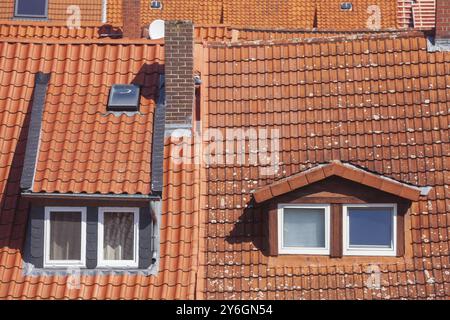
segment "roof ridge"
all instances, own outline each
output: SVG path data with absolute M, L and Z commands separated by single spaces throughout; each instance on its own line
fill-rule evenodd
M 346 35 L 340 35 L 329 37 L 321 37 L 299 38 L 285 39 L 263 40 L 239 41 L 235 42 L 219 41 L 204 42 L 204 46 L 208 48 L 235 47 L 243 47 L 279 45 L 304 43 L 308 44 L 336 42 L 340 42 L 352 40 L 365 40 L 399 38 L 421 37 L 425 37 L 424 32 L 407 30 L 409 31 L 386 32 L 380 33 L 353 33 Z

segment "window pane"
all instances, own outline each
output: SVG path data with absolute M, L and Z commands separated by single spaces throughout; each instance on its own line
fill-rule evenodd
M 104 260 L 133 260 L 134 258 L 133 250 L 134 246 L 134 213 L 126 212 L 104 212 Z
M 348 208 L 349 218 L 350 246 L 377 246 L 390 247 L 392 239 L 392 208 L 373 207 L 375 208 Z
M 16 0 L 16 4 L 17 12 L 18 15 L 35 16 L 45 16 L 46 14 L 46 1 L 48 0 Z
M 81 260 L 81 219 L 82 217 L 80 212 L 50 212 L 50 260 Z
M 284 208 L 284 232 L 283 236 L 284 242 L 284 247 L 304 247 L 325 248 L 325 210 L 321 208 L 316 209 L 312 208 Z

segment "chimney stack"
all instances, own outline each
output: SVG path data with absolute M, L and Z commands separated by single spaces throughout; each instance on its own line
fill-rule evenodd
M 166 116 L 165 125 L 167 134 L 170 134 L 172 130 L 179 129 L 188 129 L 192 128 L 193 112 L 195 98 L 194 67 L 194 27 L 192 22 L 188 21 L 166 21 L 165 26 L 165 85 L 166 107 Z
M 123 37 L 127 38 L 136 39 L 142 37 L 142 29 L 140 23 L 140 0 L 122 0 L 122 5 L 123 27 Z
M 450 0 L 436 0 L 436 22 L 435 39 L 436 45 L 441 46 L 450 47 Z

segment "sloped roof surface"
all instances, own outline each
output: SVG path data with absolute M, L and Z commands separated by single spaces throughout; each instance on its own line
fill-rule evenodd
M 225 0 L 223 4 L 224 19 L 224 23 L 237 26 L 258 27 L 287 28 L 295 28 L 299 29 L 303 28 L 312 29 L 313 27 L 315 11 L 315 2 L 308 0 L 290 0 L 286 1 L 278 0 L 249 0 L 245 1 L 235 0 Z
M 437 298 L 446 299 L 450 298 L 449 255 L 450 143 L 449 138 L 450 56 L 449 52 L 427 53 L 426 38 L 417 33 L 347 40 L 315 40 L 278 43 L 238 44 L 229 46 L 213 45 L 206 49 L 208 58 L 204 114 L 205 127 L 209 129 L 278 129 L 281 137 L 279 161 L 281 165 L 276 176 L 262 176 L 259 167 L 251 165 L 208 165 L 202 175 L 202 205 L 207 253 L 203 265 L 206 270 L 203 292 L 206 299 L 244 299 L 248 298 L 301 299 L 360 299 Z M 372 172 L 416 186 L 432 186 L 428 198 L 414 203 L 410 209 L 411 225 L 408 231 L 411 237 L 411 256 L 389 260 L 377 259 L 381 274 L 381 290 L 369 290 L 365 285 L 371 260 L 345 257 L 338 261 L 331 259 L 276 259 L 262 255 L 260 247 L 267 235 L 262 224 L 262 208 L 248 209 L 253 190 L 333 159 L 349 162 Z
M 396 1 L 387 0 L 358 0 L 352 1 L 353 10 L 349 12 L 341 11 L 340 6 L 342 1 L 334 0 L 250 0 L 245 1 L 237 0 L 202 0 L 162 0 L 162 9 L 150 9 L 149 1 L 141 0 L 141 25 L 147 25 L 156 19 L 171 20 L 191 20 L 197 25 L 206 24 L 213 25 L 224 24 L 234 26 L 256 27 L 263 28 L 306 29 L 310 30 L 314 28 L 325 30 L 342 30 L 367 29 L 367 22 L 371 14 L 368 10 L 369 6 L 374 5 L 379 6 L 381 29 L 396 29 L 397 21 Z M 122 13 L 121 0 L 108 1 L 108 23 L 122 25 Z
M 13 89 L 15 99 L 23 99 L 20 86 L 16 87 L 13 75 L 21 76 L 39 71 L 51 73 L 45 104 L 34 184 L 32 190 L 36 192 L 66 192 L 150 194 L 150 177 L 151 141 L 153 126 L 152 120 L 163 56 L 162 46 L 156 45 L 136 45 L 108 44 L 95 46 L 82 43 L 69 44 L 47 43 L 30 43 L 12 42 L 1 42 L 3 79 L 5 95 L 12 94 L 7 91 Z M 132 115 L 107 113 L 106 108 L 110 87 L 116 83 L 133 83 L 142 85 L 140 112 Z
M 352 3 L 352 11 L 345 11 L 340 9 L 341 3 L 346 1 L 336 0 L 319 0 L 317 7 L 317 28 L 324 30 L 344 30 L 367 29 L 377 30 L 378 29 L 392 29 L 396 28 L 397 10 L 396 1 L 388 0 L 364 0 L 348 1 Z
M 57 275 L 23 276 L 24 267 L 22 257 L 28 217 L 28 203 L 20 198 L 20 179 L 24 157 L 35 73 L 39 71 L 52 73 L 46 100 L 38 174 L 35 190 L 71 191 L 80 187 L 90 193 L 95 190 L 109 192 L 148 193 L 150 172 L 150 160 L 151 124 L 157 80 L 160 71 L 158 64 L 162 66 L 163 46 L 157 43 L 105 42 L 87 45 L 83 42 L 53 43 L 29 43 L 4 38 L 0 45 L 0 144 L 3 150 L 0 156 L 0 298 L 5 299 L 183 299 L 193 298 L 198 246 L 196 203 L 194 196 L 197 186 L 193 167 L 181 164 L 177 165 L 169 161 L 173 144 L 169 139 L 165 142 L 164 180 L 161 226 L 160 271 L 157 277 L 130 274 L 82 276 L 80 289 L 71 289 L 67 284 L 67 276 Z M 135 79 L 143 83 L 145 96 L 141 98 L 142 114 L 130 117 L 106 115 L 104 111 L 108 86 L 117 81 L 124 82 Z M 132 172 L 124 176 L 129 181 L 117 180 L 123 169 Z M 72 150 L 80 150 L 75 158 L 72 154 Z M 65 172 L 68 166 L 73 166 L 73 171 Z M 138 169 L 132 170 L 127 167 L 137 165 Z M 114 142 L 114 148 L 108 143 L 109 139 Z M 122 154 L 123 150 L 129 153 L 125 158 Z M 95 175 L 92 180 L 88 174 Z
M 66 26 L 57 23 L 41 22 L 30 22 L 24 23 L 19 21 L 1 20 L 0 23 L 0 38 L 4 38 L 49 39 L 84 39 L 99 38 L 99 25 L 87 26 L 80 28 L 75 28 L 71 29 Z
M 336 176 L 373 188 L 413 201 L 418 201 L 421 193 L 419 188 L 395 181 L 369 172 L 348 164 L 344 164 L 339 161 L 331 161 L 330 163 L 322 164 L 305 171 L 295 174 L 271 184 L 258 189 L 252 194 L 256 202 L 263 202 L 307 186 L 329 177 Z
M 68 10 L 69 7 L 75 5 L 80 9 L 81 17 L 81 24 L 83 25 L 101 22 L 102 10 L 102 1 L 82 0 L 48 0 L 48 21 L 53 22 L 57 22 L 61 24 L 65 24 L 75 11 Z M 15 0 L 2 0 L 0 4 L 0 19 L 12 19 L 14 16 L 14 10 Z M 25 25 L 28 20 L 24 20 Z
M 170 140 L 166 140 L 165 145 L 163 204 L 161 222 L 160 263 L 158 276 L 148 276 L 124 273 L 115 274 L 82 275 L 79 288 L 69 289 L 67 276 L 57 275 L 23 276 L 24 268 L 21 249 L 26 231 L 28 211 L 27 203 L 18 199 L 21 168 L 20 163 L 24 153 L 24 140 L 20 134 L 27 127 L 23 123 L 27 110 L 26 104 L 18 100 L 16 109 L 9 110 L 3 115 L 9 118 L 7 126 L 16 133 L 8 139 L 1 138 L 1 144 L 10 143 L 18 146 L 15 158 L 12 153 L 3 154 L 0 185 L 1 189 L 0 198 L 1 203 L 0 218 L 0 299 L 194 299 L 198 253 L 198 215 L 194 214 L 198 210 L 194 196 L 198 187 L 193 166 L 174 165 L 169 156 L 175 144 Z M 31 87 L 34 79 L 30 74 L 24 78 L 22 83 L 28 83 Z M 2 131 L 6 130 L 6 124 L 2 122 Z
M 42 57 L 28 67 L 33 71 L 39 68 L 45 72 L 52 72 L 47 92 L 40 139 L 40 145 L 33 188 L 35 192 L 65 192 L 150 194 L 151 142 L 153 126 L 153 113 L 158 91 L 159 76 L 162 72 L 163 51 L 160 45 L 112 45 L 96 46 L 79 44 L 55 45 L 34 45 L 30 48 L 36 53 L 35 58 Z M 130 115 L 110 113 L 106 110 L 109 92 L 113 84 L 127 84 L 133 82 L 142 86 L 139 113 Z M 21 68 L 26 68 L 28 56 L 29 52 L 19 44 L 14 49 L 16 58 Z

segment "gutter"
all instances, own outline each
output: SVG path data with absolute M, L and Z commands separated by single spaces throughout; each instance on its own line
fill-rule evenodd
M 160 201 L 161 197 L 157 195 L 140 195 L 118 194 L 89 194 L 81 193 L 77 194 L 71 193 L 35 193 L 26 191 L 21 193 L 22 197 L 30 199 L 54 199 L 75 200 L 79 199 L 98 200 L 110 200 L 133 201 L 140 201 L 144 202 L 151 201 Z

